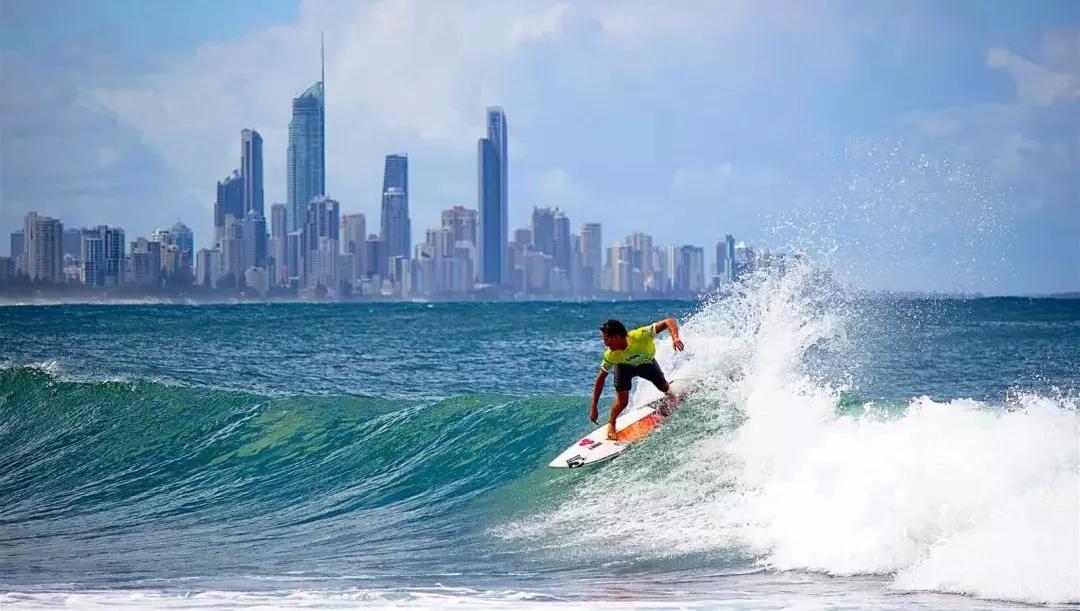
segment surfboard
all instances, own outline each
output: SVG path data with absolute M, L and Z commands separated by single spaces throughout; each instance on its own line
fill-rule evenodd
M 606 423 L 568 448 L 548 464 L 551 468 L 575 468 L 599 463 L 612 459 L 627 450 L 631 445 L 640 441 L 650 434 L 680 406 L 690 389 L 688 384 L 677 381 L 671 383 L 672 389 L 679 400 L 673 405 L 669 405 L 667 398 L 663 396 L 639 406 L 626 407 L 616 420 L 616 440 L 608 440 Z

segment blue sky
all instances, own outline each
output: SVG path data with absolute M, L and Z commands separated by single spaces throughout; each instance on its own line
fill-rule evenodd
M 533 206 L 560 206 L 574 223 L 602 222 L 605 243 L 642 229 L 661 243 L 712 245 L 724 234 L 779 250 L 799 248 L 859 287 L 907 290 L 975 290 L 993 294 L 1080 291 L 1080 2 L 888 2 L 448 2 L 389 0 L 377 2 L 1 0 L 0 253 L 28 210 L 59 216 L 67 225 L 121 224 L 131 239 L 181 220 L 195 229 L 197 245 L 208 245 L 215 182 L 239 165 L 239 130 L 254 127 L 265 137 L 267 202 L 284 201 L 286 134 L 291 97 L 318 79 L 319 31 L 326 31 L 328 110 L 328 192 L 348 212 L 363 212 L 376 228 L 383 156 L 408 152 L 414 241 L 439 222 L 439 211 L 455 204 L 476 207 L 475 150 L 486 104 L 505 106 L 511 132 L 511 227 L 526 226 Z

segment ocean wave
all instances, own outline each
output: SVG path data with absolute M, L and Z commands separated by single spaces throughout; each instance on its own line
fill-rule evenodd
M 698 379 L 701 389 L 651 443 L 577 485 L 565 499 L 527 519 L 515 519 L 492 528 L 496 536 L 567 557 L 646 561 L 690 555 L 740 555 L 771 571 L 808 570 L 834 575 L 893 575 L 892 587 L 900 590 L 953 592 L 985 598 L 1044 603 L 1080 602 L 1080 489 L 1080 414 L 1076 397 L 1015 393 L 996 404 L 968 399 L 940 400 L 921 397 L 887 408 L 868 402 L 854 409 L 847 384 L 830 382 L 807 356 L 821 350 L 843 353 L 854 348 L 845 328 L 845 301 L 816 287 L 807 269 L 783 275 L 761 275 L 730 299 L 708 304 L 684 325 L 683 339 L 695 352 L 676 356 L 668 350 L 659 357 L 679 375 Z

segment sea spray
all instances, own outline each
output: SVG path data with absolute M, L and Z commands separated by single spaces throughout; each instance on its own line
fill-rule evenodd
M 500 526 L 495 532 L 512 540 L 538 541 L 564 555 L 636 561 L 690 554 L 743 555 L 771 570 L 807 570 L 835 575 L 894 574 L 893 588 L 964 593 L 981 597 L 1059 603 L 1080 600 L 1080 535 L 1078 524 L 1079 424 L 1076 399 L 1027 394 L 999 405 L 963 398 L 942 401 L 920 396 L 892 409 L 866 401 L 861 409 L 837 410 L 848 380 L 829 381 L 816 366 L 813 352 L 832 349 L 846 358 L 857 358 L 857 338 L 847 337 L 849 311 L 843 300 L 816 287 L 819 278 L 803 266 L 780 273 L 757 274 L 726 298 L 709 302 L 685 324 L 683 336 L 689 352 L 680 363 L 662 348 L 659 359 L 676 367 L 672 375 L 698 378 L 701 389 L 655 438 L 578 485 L 571 497 L 536 519 Z M 654 464 L 674 452 L 679 457 L 661 472 Z

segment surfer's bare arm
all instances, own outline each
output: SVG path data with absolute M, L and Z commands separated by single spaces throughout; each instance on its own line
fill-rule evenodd
M 654 330 L 656 335 L 665 330 L 669 331 L 671 336 L 673 348 L 677 351 L 681 351 L 685 348 L 680 338 L 679 331 L 679 327 L 677 322 L 672 316 L 663 320 L 654 323 Z
M 591 421 L 595 424 L 598 422 L 598 402 L 603 390 L 605 381 L 608 374 L 609 373 L 601 368 L 595 380 L 589 416 Z

